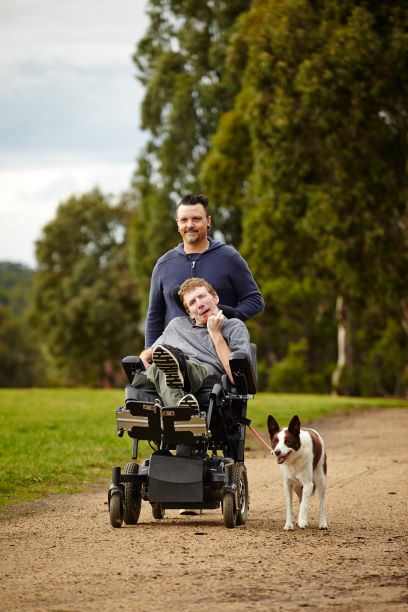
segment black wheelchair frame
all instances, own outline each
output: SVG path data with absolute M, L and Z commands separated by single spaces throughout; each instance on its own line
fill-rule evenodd
M 252 363 L 256 363 L 255 346 L 251 345 L 253 353 L 252 360 L 244 352 L 233 352 L 229 358 L 234 385 L 232 385 L 225 374 L 218 383 L 203 386 L 197 394 L 200 407 L 198 412 L 191 407 L 162 406 L 157 395 L 131 385 L 144 368 L 140 358 L 135 356 L 127 356 L 121 361 L 130 383 L 126 386 L 125 405 L 116 410 L 117 430 L 120 438 L 126 432 L 133 440 L 132 461 L 127 464 L 122 472 L 120 467 L 112 468 L 112 481 L 108 493 L 108 500 L 111 525 L 118 529 L 122 524 L 133 525 L 138 523 L 142 500 L 150 502 L 154 519 L 164 519 L 165 509 L 215 509 L 221 507 L 225 526 L 231 528 L 245 523 L 249 507 L 249 495 L 247 473 L 244 462 L 245 430 L 250 421 L 246 416 L 247 402 L 256 392 L 256 378 Z M 139 440 L 147 440 L 154 450 L 150 457 L 138 465 L 137 460 Z M 179 445 L 188 445 L 191 449 L 189 456 L 180 456 L 174 453 Z

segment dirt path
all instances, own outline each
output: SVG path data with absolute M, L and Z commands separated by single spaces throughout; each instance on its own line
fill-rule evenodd
M 220 511 L 208 511 L 201 517 L 180 517 L 176 511 L 168 511 L 168 518 L 161 522 L 152 520 L 149 505 L 143 502 L 140 524 L 115 530 L 110 527 L 106 503 L 106 490 L 79 495 L 50 498 L 31 514 L 0 524 L 0 609 L 6 611 L 80 611 L 84 610 L 189 611 L 199 609 L 226 612 L 232 610 L 271 610 L 288 611 L 306 608 L 313 610 L 360 611 L 408 610 L 407 567 L 407 516 L 408 410 L 389 410 L 354 414 L 325 420 L 319 427 L 326 440 L 329 472 L 328 506 L 329 532 L 317 529 L 317 499 L 312 500 L 309 529 L 283 532 L 284 516 L 283 497 L 276 462 L 266 453 L 247 460 L 251 497 L 251 509 L 246 526 L 228 530 L 223 527 Z

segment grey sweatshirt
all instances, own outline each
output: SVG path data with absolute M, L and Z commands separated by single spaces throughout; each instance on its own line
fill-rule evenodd
M 195 361 L 209 365 L 209 373 L 220 375 L 225 373 L 224 369 L 218 357 L 206 326 L 197 326 L 186 316 L 173 318 L 163 332 L 151 347 L 153 348 L 159 344 L 164 344 L 172 346 L 182 350 L 184 354 Z M 223 320 L 221 332 L 231 351 L 244 351 L 250 358 L 251 354 L 249 333 L 244 323 L 240 319 L 233 318 Z

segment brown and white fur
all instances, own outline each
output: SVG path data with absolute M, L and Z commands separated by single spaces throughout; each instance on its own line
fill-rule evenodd
M 307 527 L 307 519 L 310 498 L 316 487 L 319 495 L 320 505 L 320 518 L 319 525 L 320 529 L 328 529 L 326 516 L 325 499 L 327 464 L 323 438 L 318 432 L 312 429 L 301 429 L 300 421 L 297 415 L 292 418 L 287 428 L 281 428 L 273 416 L 268 415 L 268 428 L 273 452 L 277 458 L 283 482 L 286 506 L 286 517 L 285 530 L 294 530 L 292 507 L 293 490 L 299 496 L 300 504 L 297 524 L 301 528 Z

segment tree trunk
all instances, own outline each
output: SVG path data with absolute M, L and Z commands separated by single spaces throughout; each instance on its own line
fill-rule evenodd
M 338 354 L 336 367 L 332 374 L 332 394 L 336 395 L 347 392 L 344 383 L 344 376 L 347 370 L 351 368 L 351 355 L 350 332 L 350 327 L 351 325 L 349 312 L 344 300 L 343 296 L 338 296 L 336 300 L 336 307 L 335 311 L 337 323 L 337 338 Z
M 408 335 L 408 300 L 407 300 L 402 299 L 400 303 L 401 307 L 402 317 L 402 326 L 406 334 Z
M 401 309 L 401 314 L 402 312 L 401 323 L 404 331 L 408 336 L 408 300 L 404 299 L 400 301 Z M 405 364 L 403 376 L 403 388 L 405 392 L 405 396 L 408 397 L 408 360 Z

